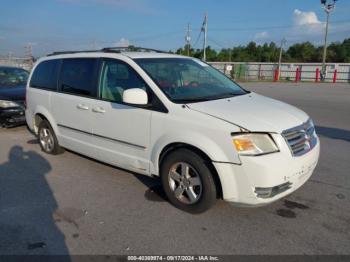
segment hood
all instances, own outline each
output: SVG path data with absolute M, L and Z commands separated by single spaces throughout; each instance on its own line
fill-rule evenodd
M 0 89 L 0 99 L 14 101 L 24 101 L 25 99 L 25 86 L 14 86 L 6 87 L 1 86 Z
M 275 132 L 280 133 L 285 130 L 302 124 L 308 120 L 308 115 L 295 107 L 279 101 L 253 93 L 248 93 L 250 94 L 233 97 L 228 99 L 224 99 L 188 104 L 188 107 L 193 110 L 218 118 L 253 132 Z

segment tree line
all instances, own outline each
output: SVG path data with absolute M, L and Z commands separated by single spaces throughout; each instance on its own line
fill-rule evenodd
M 230 61 L 235 62 L 278 62 L 280 50 L 280 48 L 277 44 L 273 42 L 260 45 L 254 42 L 251 42 L 246 45 L 239 46 L 231 48 L 224 48 L 218 51 L 209 46 L 207 47 L 206 51 L 207 61 L 221 61 L 226 62 Z M 289 46 L 287 50 L 283 50 L 283 55 L 282 62 L 322 62 L 323 46 L 316 46 L 309 42 L 305 42 L 303 43 L 299 43 Z M 342 63 L 350 63 L 350 37 L 342 42 L 333 42 L 328 47 L 327 58 L 327 62 Z M 193 57 L 202 58 L 203 54 L 203 50 L 190 48 L 186 44 L 183 48 L 179 48 L 176 52 L 177 54 L 188 55 L 188 53 Z

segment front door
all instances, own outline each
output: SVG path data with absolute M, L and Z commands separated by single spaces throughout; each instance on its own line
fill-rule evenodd
M 148 153 L 150 141 L 150 133 L 151 117 L 152 111 L 144 108 L 127 105 L 122 102 L 123 91 L 130 88 L 141 88 L 147 91 L 147 85 L 137 73 L 127 63 L 114 59 L 104 59 L 101 64 L 99 90 L 99 99 L 94 104 L 92 108 L 92 112 L 94 116 L 93 135 L 94 142 L 100 160 L 127 169 L 146 174 L 149 172 L 149 166 Z

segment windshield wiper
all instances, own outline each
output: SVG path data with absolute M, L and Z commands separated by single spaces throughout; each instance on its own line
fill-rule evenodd
M 181 99 L 176 99 L 172 100 L 175 102 L 184 103 L 190 103 L 201 102 L 213 100 L 216 100 L 228 98 L 236 96 L 245 95 L 243 94 L 232 93 L 228 93 L 223 95 L 218 96 L 218 95 L 206 97 L 201 98 L 197 98 Z
M 175 102 L 182 103 L 187 103 L 202 102 L 207 101 L 212 99 L 209 98 L 192 98 L 188 99 L 176 99 L 172 100 Z

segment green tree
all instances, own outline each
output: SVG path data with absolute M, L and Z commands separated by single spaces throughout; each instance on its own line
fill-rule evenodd
M 291 60 L 291 62 L 316 62 L 317 58 L 317 51 L 315 46 L 309 42 L 304 42 L 306 43 L 296 44 L 292 45 L 294 46 L 290 46 L 287 52 Z
M 278 62 L 280 49 L 276 43 L 272 42 L 259 45 L 254 42 L 251 42 L 244 46 L 243 45 L 230 48 L 225 48 L 217 51 L 208 46 L 206 50 L 207 57 L 207 61 L 222 61 L 226 62 L 230 61 L 235 62 Z M 322 46 L 315 46 L 309 42 L 295 44 L 289 47 L 287 51 L 283 51 L 283 62 L 322 62 L 323 48 Z M 330 62 L 342 63 L 340 62 L 349 63 L 350 61 L 350 38 L 345 40 L 341 43 L 339 42 L 331 43 L 328 48 L 327 61 Z M 190 48 L 190 56 L 202 59 L 203 57 L 203 53 L 202 49 L 196 49 Z M 175 52 L 178 54 L 187 55 L 187 46 L 180 48 Z

